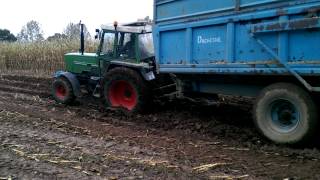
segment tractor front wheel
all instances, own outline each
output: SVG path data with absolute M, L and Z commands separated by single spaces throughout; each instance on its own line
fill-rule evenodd
M 73 89 L 70 83 L 66 78 L 60 77 L 55 79 L 52 85 L 52 94 L 54 98 L 58 103 L 67 104 L 71 104 L 75 99 L 76 98 L 73 92 Z
M 147 84 L 143 78 L 134 70 L 122 67 L 121 67 L 110 70 L 106 75 L 103 82 L 103 96 L 107 106 L 120 109 L 127 113 L 140 113 L 146 110 L 150 101 L 150 93 Z

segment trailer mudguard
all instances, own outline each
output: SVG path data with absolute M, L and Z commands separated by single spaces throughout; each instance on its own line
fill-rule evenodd
M 69 72 L 59 71 L 54 74 L 54 78 L 65 77 L 63 78 L 69 79 L 67 80 L 71 83 L 73 90 L 74 94 L 76 97 L 80 97 L 81 94 L 80 89 L 80 84 L 77 78 L 74 74 L 73 74 Z

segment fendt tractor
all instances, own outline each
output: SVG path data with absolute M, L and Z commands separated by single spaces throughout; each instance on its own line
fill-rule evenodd
M 253 110 L 254 121 L 261 134 L 278 144 L 302 144 L 316 139 L 316 133 L 319 126 L 317 100 L 320 90 L 320 12 L 320 0 L 225 0 L 221 1 L 203 0 L 154 0 L 154 20 L 152 24 L 145 22 L 139 22 L 121 25 L 102 26 L 101 30 L 97 30 L 97 37 L 101 41 L 96 53 L 84 53 L 84 40 L 82 31 L 80 53 L 65 54 L 66 71 L 60 71 L 55 74 L 53 85 L 53 95 L 58 102 L 68 104 L 82 96 L 83 89 L 95 96 L 99 96 L 107 106 L 130 113 L 139 113 L 151 107 L 153 99 L 161 97 L 170 97 L 213 100 L 217 95 L 225 95 L 246 96 L 256 98 Z

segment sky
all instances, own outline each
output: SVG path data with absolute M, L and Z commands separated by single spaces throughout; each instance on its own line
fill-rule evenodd
M 87 27 L 90 33 L 94 34 L 96 28 L 100 28 L 101 24 L 109 24 L 115 21 L 122 23 L 132 22 L 147 16 L 151 18 L 153 17 L 153 0 L 5 0 L 1 2 L 0 13 L 0 29 L 7 29 L 16 35 L 27 22 L 31 20 L 35 20 L 39 22 L 44 33 L 44 36 L 47 37 L 56 33 L 62 33 L 69 22 L 78 23 L 82 20 Z

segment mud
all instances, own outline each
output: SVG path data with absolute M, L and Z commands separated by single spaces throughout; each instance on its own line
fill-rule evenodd
M 0 179 L 55 179 L 59 178 L 78 179 L 286 179 L 320 179 L 320 154 L 319 147 L 315 144 L 304 147 L 287 147 L 275 145 L 261 137 L 254 127 L 251 116 L 251 107 L 252 99 L 228 97 L 221 97 L 221 101 L 215 105 L 205 106 L 184 101 L 163 102 L 155 104 L 151 113 L 140 115 L 126 116 L 119 112 L 104 109 L 99 99 L 87 96 L 82 97 L 78 102 L 71 106 L 65 106 L 54 102 L 50 96 L 50 79 L 2 75 L 0 79 Z

